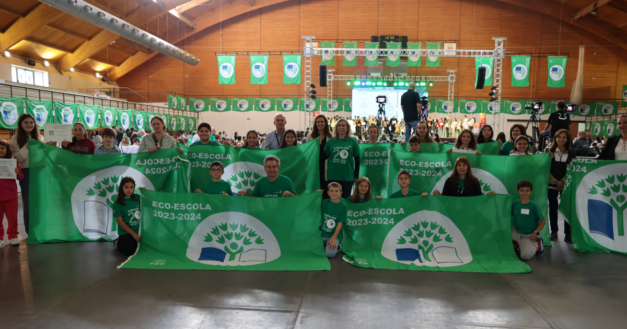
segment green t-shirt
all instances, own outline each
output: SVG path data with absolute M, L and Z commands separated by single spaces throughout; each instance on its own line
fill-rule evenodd
M 365 199 L 366 198 L 359 198 L 358 204 L 359 203 L 364 203 L 366 202 Z M 347 200 L 347 201 L 352 203 L 353 195 L 351 195 Z
M 140 208 L 139 195 L 135 195 L 134 200 L 130 198 L 124 198 L 125 205 L 120 205 L 117 201 L 114 203 L 112 208 L 113 212 L 113 218 L 122 217 L 124 223 L 128 225 L 135 233 L 139 233 L 140 222 L 141 216 Z M 130 234 L 119 226 L 118 226 L 118 235 Z
M 354 138 L 340 139 L 331 138 L 327 140 L 324 150 L 328 157 L 327 178 L 329 180 L 344 181 L 354 181 L 355 165 L 354 157 L 359 155 L 359 147 L 358 143 Z
M 253 150 L 258 150 L 262 151 L 264 150 L 260 147 L 254 148 L 249 148 L 248 146 L 244 146 L 243 148 L 242 146 L 242 149 Z
M 401 198 L 405 197 L 418 196 L 422 194 L 412 189 L 409 189 L 408 193 L 407 195 L 403 195 L 401 190 L 398 191 L 392 194 L 389 198 Z
M 216 137 L 213 135 L 210 136 L 210 141 L 214 141 Z
M 213 141 L 210 141 L 206 144 L 204 144 L 200 141 L 199 141 L 192 143 L 189 147 L 197 146 L 201 145 L 216 146 L 221 146 L 221 144 L 217 142 Z
M 277 178 L 274 182 L 270 182 L 267 176 L 260 179 L 257 183 L 253 191 L 252 195 L 256 197 L 282 197 L 285 190 L 296 194 L 295 188 L 293 183 L 291 179 L 285 176 L 279 174 Z
M 203 191 L 204 193 L 216 195 L 221 195 L 224 193 L 228 193 L 226 194 L 232 195 L 231 184 L 227 181 L 222 180 L 219 182 L 215 182 L 211 181 L 205 184 Z
M 321 208 L 322 206 L 322 221 L 320 229 L 322 233 L 321 236 L 327 238 L 331 238 L 336 231 L 337 223 L 347 223 L 347 207 L 343 202 L 334 203 L 329 199 L 322 200 Z M 337 237 L 338 241 L 342 240 L 343 235 L 341 230 Z
M 519 233 L 526 234 L 532 234 L 537 228 L 539 224 L 542 220 L 544 218 L 540 209 L 539 205 L 535 202 L 531 200 L 526 204 L 522 204 L 520 200 L 513 201 L 512 207 L 511 214 L 513 218 L 514 227 Z
M 514 148 L 514 143 L 510 141 L 509 141 L 505 143 L 504 143 L 501 148 L 501 155 L 504 155 L 509 156 Z M 533 152 L 531 145 L 529 145 L 529 149 Z

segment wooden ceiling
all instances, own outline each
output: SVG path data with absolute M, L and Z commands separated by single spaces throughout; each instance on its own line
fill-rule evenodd
M 115 80 L 156 55 L 152 50 L 34 0 L 0 0 L 0 51 L 9 50 L 12 54 L 37 60 L 46 60 L 66 71 L 72 68 L 90 73 L 99 72 Z M 298 0 L 86 0 L 95 6 L 184 48 L 186 39 L 198 32 L 223 21 L 273 4 Z M 492 0 L 512 4 L 546 14 L 578 26 L 627 49 L 627 0 Z

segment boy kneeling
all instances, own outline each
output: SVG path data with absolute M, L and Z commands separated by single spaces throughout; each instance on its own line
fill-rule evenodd
M 336 182 L 333 182 L 328 185 L 328 194 L 330 199 L 322 200 L 322 224 L 320 229 L 323 233 L 321 234 L 326 255 L 330 258 L 333 258 L 339 250 L 339 244 L 342 239 L 342 225 L 347 222 L 347 208 L 345 204 L 341 202 L 340 197 L 342 194 L 342 188 L 340 184 Z
M 532 183 L 527 180 L 522 180 L 517 184 L 517 189 L 520 199 L 513 202 L 511 212 L 513 219 L 514 225 L 512 229 L 512 239 L 519 244 L 520 252 L 520 258 L 523 260 L 531 260 L 535 255 L 543 253 L 543 240 L 539 235 L 547 220 L 542 215 L 539 205 L 528 198 L 532 192 Z

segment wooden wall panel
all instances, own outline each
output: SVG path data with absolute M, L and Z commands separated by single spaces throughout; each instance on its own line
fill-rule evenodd
M 221 85 L 219 85 L 218 76 L 216 73 L 218 68 L 217 59 L 213 52 L 220 50 L 220 25 L 209 28 L 193 36 L 193 40 L 189 41 L 184 49 L 199 57 L 200 61 L 197 65 L 193 67 L 185 64 L 185 93 L 189 95 L 221 95 L 223 91 Z M 238 69 L 240 66 L 241 62 L 238 62 Z
M 182 62 L 161 54 L 159 54 L 149 61 L 147 62 L 148 80 L 148 91 L 170 91 L 178 93 L 185 93 L 184 72 L 186 64 Z
M 300 22 L 299 26 L 300 30 L 300 36 L 314 36 L 318 39 L 332 39 L 334 40 L 338 38 L 338 6 L 339 0 L 302 0 L 300 3 Z M 294 1 L 290 3 L 294 6 Z
M 406 35 L 410 41 L 418 40 L 418 23 L 421 18 L 420 16 L 419 1 L 388 0 L 383 1 L 379 1 L 378 12 L 378 33 L 375 35 Z
M 377 35 L 377 18 L 379 14 L 378 11 L 378 0 L 343 0 L 339 2 L 338 11 L 338 20 L 337 24 L 338 30 L 338 38 L 343 39 L 365 39 L 369 40 L 372 35 Z

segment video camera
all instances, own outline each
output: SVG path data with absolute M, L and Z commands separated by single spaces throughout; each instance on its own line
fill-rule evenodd
M 376 101 L 379 107 L 378 112 L 377 114 L 378 118 L 383 118 L 386 116 L 385 109 L 385 103 L 387 103 L 387 97 L 384 95 L 380 95 L 376 97 Z
M 388 102 L 387 101 L 386 97 L 385 95 L 381 95 L 376 97 L 376 102 L 380 104 Z
M 542 107 L 543 107 L 543 103 L 541 102 L 535 102 L 525 105 L 525 109 L 527 110 L 531 110 L 531 114 L 533 115 L 537 115 Z
M 566 108 L 566 112 L 572 112 L 576 110 L 577 105 L 575 104 L 567 104 Z

